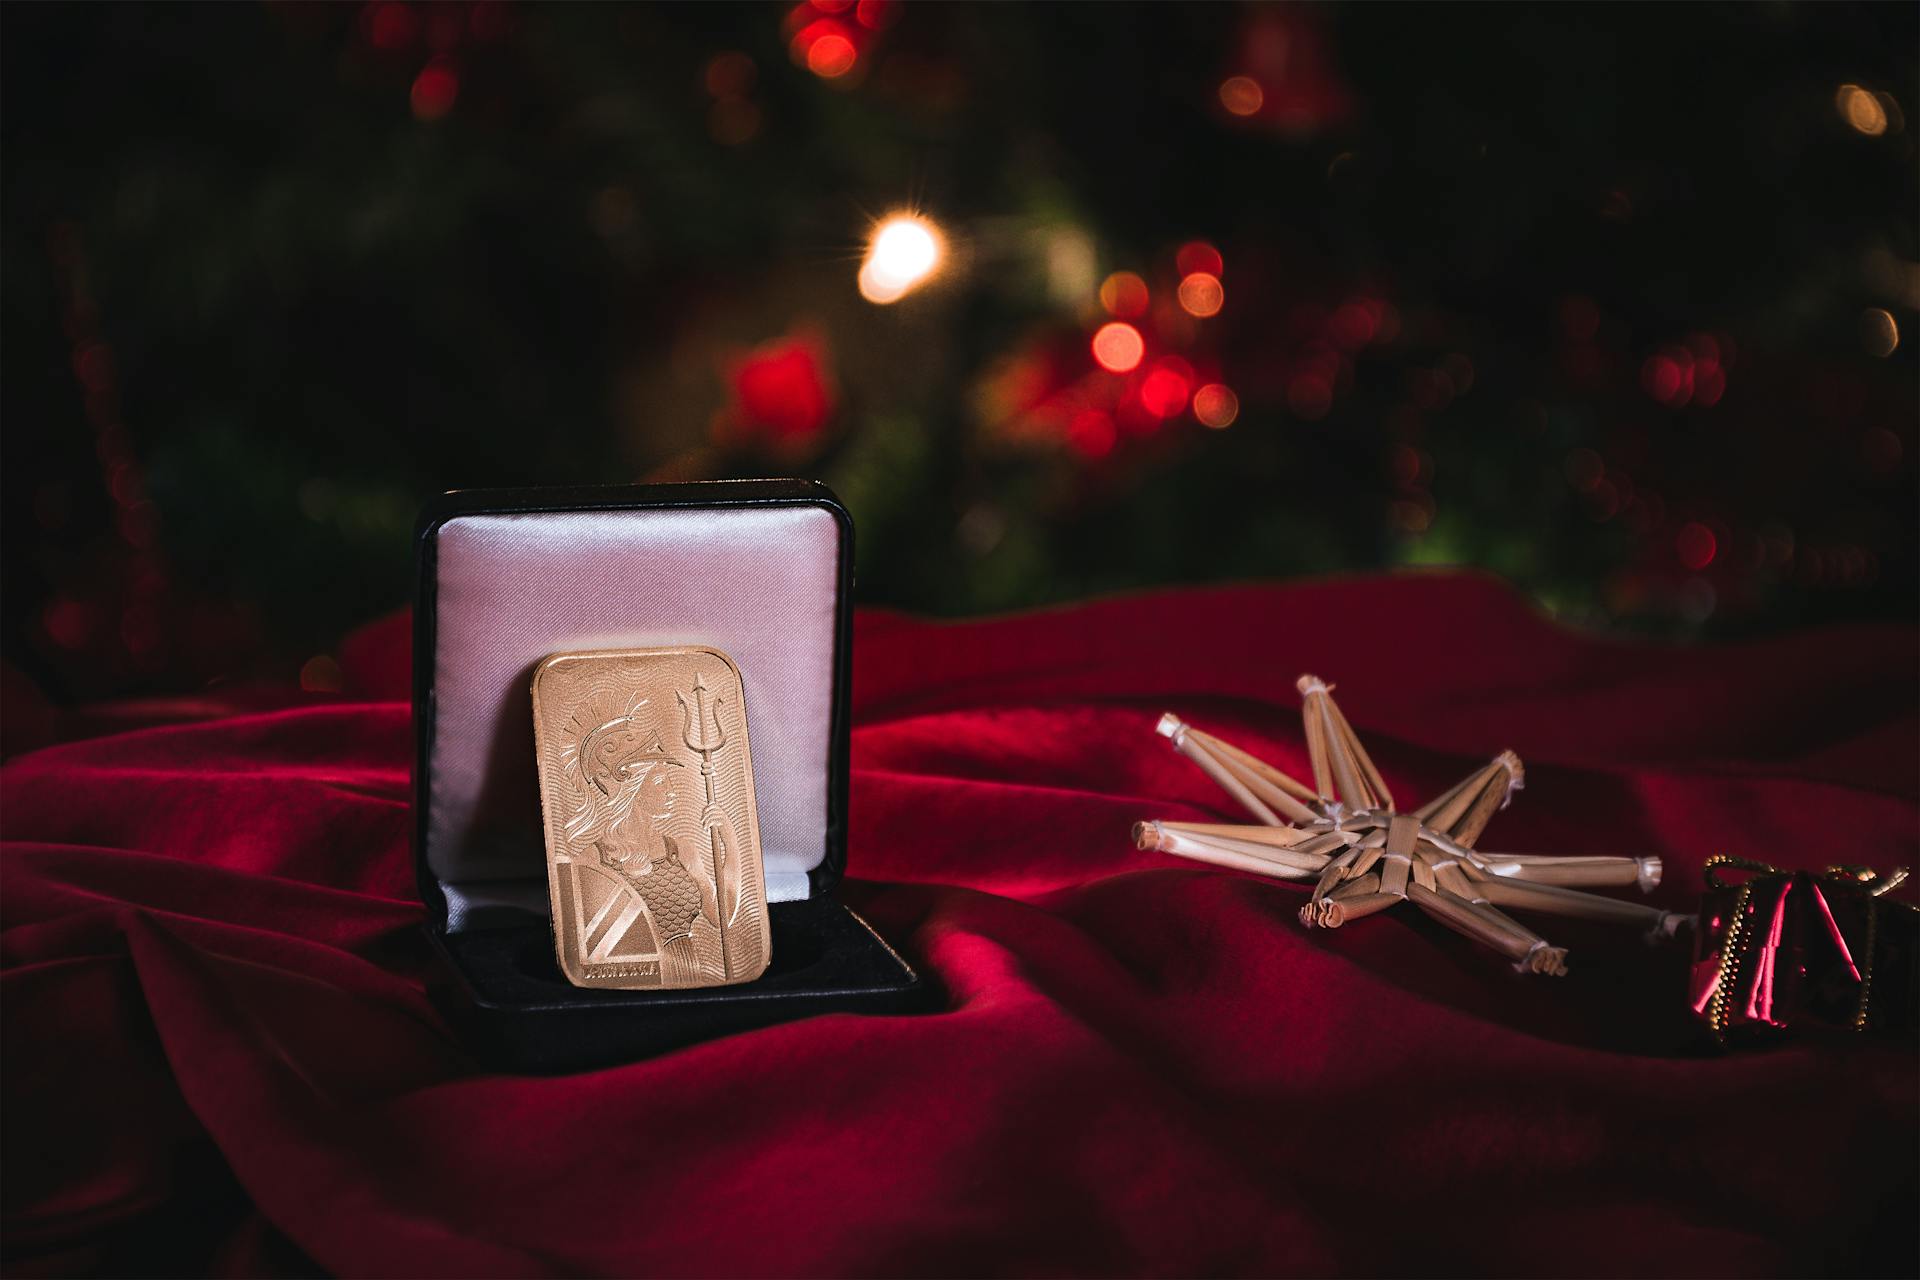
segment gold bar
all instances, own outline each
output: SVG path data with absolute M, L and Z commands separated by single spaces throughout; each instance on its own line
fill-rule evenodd
M 752 981 L 770 960 L 770 935 L 742 678 L 732 660 L 715 648 L 687 647 L 555 654 L 536 665 L 532 699 L 556 953 L 561 971 L 575 985 L 592 988 L 640 989 L 704 987 Z

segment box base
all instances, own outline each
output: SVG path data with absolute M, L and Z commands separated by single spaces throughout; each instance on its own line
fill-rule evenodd
M 932 989 L 863 919 L 842 904 L 823 897 L 769 906 L 772 958 L 767 971 L 751 983 L 711 988 L 645 991 L 593 990 L 572 986 L 558 970 L 549 922 L 518 912 L 502 912 L 458 933 L 429 932 L 444 965 L 431 990 L 436 1003 L 487 1067 L 538 1074 L 554 1074 L 612 1066 L 712 1038 L 822 1013 L 899 1014 L 924 1011 L 935 1001 Z

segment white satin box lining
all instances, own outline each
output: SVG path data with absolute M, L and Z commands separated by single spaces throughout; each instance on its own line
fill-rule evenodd
M 743 675 L 769 901 L 804 899 L 826 851 L 836 612 L 841 548 L 839 521 L 824 506 L 792 505 L 456 516 L 436 533 L 435 640 L 427 863 L 448 892 L 450 929 L 458 929 L 471 906 L 493 903 L 545 910 L 545 863 L 533 753 L 529 684 L 534 663 L 557 651 L 709 644 L 731 655 Z

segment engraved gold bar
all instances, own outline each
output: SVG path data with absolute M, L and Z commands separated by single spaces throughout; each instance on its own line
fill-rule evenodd
M 566 979 L 581 987 L 628 989 L 705 987 L 752 981 L 770 960 L 770 936 L 743 683 L 735 663 L 717 648 L 689 647 L 551 654 L 536 666 L 531 687 L 556 957 Z

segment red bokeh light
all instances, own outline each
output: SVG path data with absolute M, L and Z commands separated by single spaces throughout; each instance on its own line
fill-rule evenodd
M 1329 336 L 1336 345 L 1349 350 L 1357 349 L 1371 342 L 1378 331 L 1379 320 L 1377 306 L 1366 299 L 1355 299 L 1347 302 L 1337 309 L 1329 322 L 1328 329 Z
M 370 6 L 365 12 L 365 30 L 368 41 L 376 48 L 384 50 L 398 50 L 411 45 L 418 37 L 421 24 L 418 16 L 408 4 L 387 1 Z
M 1697 571 L 1705 568 L 1713 562 L 1717 554 L 1718 542 L 1711 529 L 1699 522 L 1690 522 L 1681 528 L 1676 536 L 1675 547 L 1680 561 L 1687 569 Z
M 1672 405 L 1684 402 L 1686 375 L 1679 362 L 1668 355 L 1661 354 L 1649 357 L 1644 363 L 1642 369 L 1642 385 L 1650 396 L 1661 403 Z
M 1176 252 L 1176 266 L 1182 277 L 1198 273 L 1219 277 L 1224 273 L 1224 260 L 1219 251 L 1208 242 L 1195 240 L 1184 245 Z
M 1067 441 L 1083 455 L 1092 458 L 1102 457 L 1111 452 L 1117 440 L 1117 429 L 1111 415 L 1097 409 L 1087 409 L 1075 414 L 1067 426 Z
M 752 350 L 731 369 L 734 425 L 743 432 L 784 448 L 807 444 L 820 434 L 835 410 L 835 401 L 826 370 L 826 354 L 822 342 L 811 336 L 794 336 L 774 340 Z
M 1104 368 L 1113 373 L 1126 373 L 1137 367 L 1144 355 L 1144 341 L 1136 327 L 1122 322 L 1113 322 L 1103 326 L 1092 336 L 1091 349 L 1094 359 Z
M 1711 407 L 1722 398 L 1726 385 L 1726 376 L 1723 369 L 1713 364 L 1704 364 L 1697 368 L 1694 380 L 1693 402 L 1702 407 Z
M 1164 420 L 1185 412 L 1191 392 L 1191 367 L 1177 358 L 1168 358 L 1157 363 L 1142 381 L 1139 392 L 1142 407 L 1155 416 Z
M 881 30 L 891 25 L 897 19 L 899 11 L 898 0 L 858 0 L 855 10 L 856 20 L 864 27 L 870 30 Z
M 425 67 L 414 80 L 410 93 L 410 100 L 413 113 L 419 120 L 430 121 L 444 117 L 452 108 L 457 97 L 459 85 L 458 76 L 450 60 L 437 57 Z
M 823 34 L 809 43 L 806 52 L 806 61 L 808 69 L 825 79 L 837 78 L 851 71 L 857 59 L 857 50 L 850 39 L 836 31 Z
M 705 88 L 716 99 L 742 97 L 751 90 L 756 76 L 756 65 L 750 56 L 741 51 L 731 50 L 716 55 L 707 64 L 703 77 Z
M 71 650 L 85 646 L 92 638 L 96 621 L 95 610 L 88 605 L 74 599 L 56 599 L 44 608 L 41 620 L 43 628 L 51 640 L 59 647 Z

